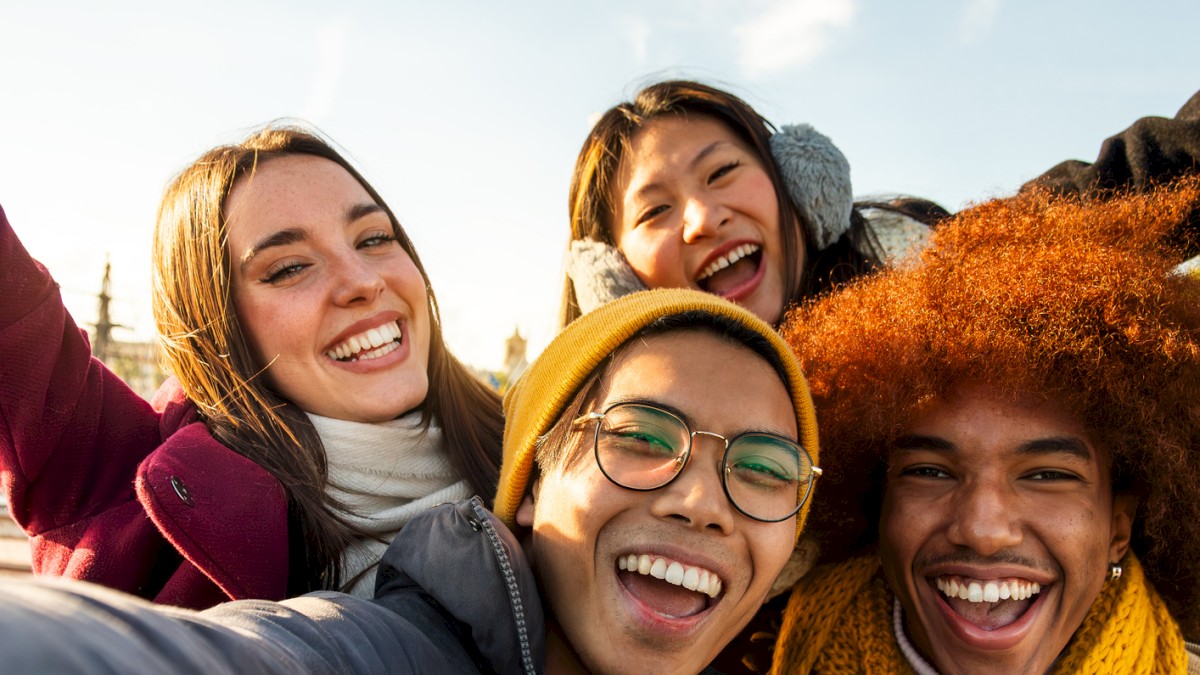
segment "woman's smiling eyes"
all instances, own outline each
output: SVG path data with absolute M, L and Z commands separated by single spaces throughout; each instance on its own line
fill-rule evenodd
M 314 264 L 310 260 L 289 256 L 272 264 L 261 278 L 260 282 L 271 285 L 280 285 L 292 280 L 297 277 Z M 392 229 L 374 230 L 363 234 L 355 244 L 355 249 L 369 253 L 381 252 L 393 245 L 399 245 L 398 239 Z
M 389 230 L 384 232 L 375 232 L 368 235 L 361 239 L 356 246 L 359 248 L 370 248 L 381 247 L 397 241 L 395 234 Z
M 742 165 L 741 160 L 734 160 L 723 165 L 709 175 L 707 182 L 710 186 L 711 185 L 723 177 L 728 175 L 733 171 Z
M 643 224 L 655 218 L 668 210 L 668 206 L 664 204 L 660 204 L 651 207 L 643 212 L 637 219 L 636 224 Z
M 278 263 L 269 268 L 266 274 L 261 280 L 264 283 L 275 285 L 282 283 L 295 277 L 301 273 L 310 264 L 288 260 Z
M 737 159 L 721 164 L 704 179 L 705 186 L 711 187 L 743 165 L 742 159 Z M 669 210 L 671 205 L 667 203 L 652 205 L 639 213 L 634 225 L 641 225 L 653 220 Z

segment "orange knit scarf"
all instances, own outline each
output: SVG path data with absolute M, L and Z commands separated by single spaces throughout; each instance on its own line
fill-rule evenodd
M 879 559 L 870 556 L 814 569 L 796 585 L 788 602 L 773 659 L 771 673 L 913 673 L 896 642 L 892 627 L 892 596 L 879 572 Z M 1186 672 L 1187 660 L 1182 634 L 1157 593 L 1146 580 L 1140 564 L 1131 552 L 1123 562 L 1125 573 L 1119 580 L 1107 582 L 1065 651 L 1053 667 L 1052 673 L 1088 673 L 1173 674 Z

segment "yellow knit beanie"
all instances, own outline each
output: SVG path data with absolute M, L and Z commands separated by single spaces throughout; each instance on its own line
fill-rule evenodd
M 496 515 L 510 527 L 515 527 L 515 514 L 526 490 L 535 460 L 537 441 L 555 424 L 565 408 L 599 365 L 631 337 L 656 319 L 697 311 L 728 318 L 764 337 L 778 356 L 787 375 L 786 385 L 791 395 L 801 444 L 810 454 L 815 464 L 819 463 L 818 440 L 815 414 L 808 387 L 793 352 L 771 326 L 746 309 L 711 294 L 685 289 L 659 289 L 634 293 L 605 304 L 574 321 L 557 336 L 507 393 L 504 402 L 505 422 L 502 466 L 494 508 Z M 797 537 L 803 528 L 811 497 L 797 515 Z

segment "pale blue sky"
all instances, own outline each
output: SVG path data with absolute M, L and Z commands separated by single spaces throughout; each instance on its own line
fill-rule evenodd
M 551 337 L 560 289 L 569 173 L 592 116 L 634 92 L 639 84 L 665 76 L 690 76 L 733 89 L 776 124 L 807 122 L 831 137 L 850 159 L 856 194 L 907 193 L 930 197 L 953 209 L 969 201 L 1006 193 L 1064 158 L 1093 159 L 1102 140 L 1143 115 L 1171 116 L 1200 85 L 1200 4 L 1191 0 L 943 0 L 888 2 L 881 0 L 615 0 L 584 7 L 561 1 L 515 2 L 205 2 L 175 9 L 162 2 L 0 2 L 0 201 L 27 247 L 55 273 L 78 322 L 91 322 L 106 251 L 114 262 L 115 318 L 149 336 L 149 247 L 157 201 L 167 179 L 203 150 L 274 118 L 299 117 L 314 123 L 342 145 L 397 212 L 430 270 L 452 348 L 465 360 L 481 367 L 499 367 L 505 338 L 518 325 L 536 351 Z

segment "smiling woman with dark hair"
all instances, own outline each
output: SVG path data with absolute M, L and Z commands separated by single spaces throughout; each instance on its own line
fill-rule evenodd
M 928 228 L 949 214 L 934 202 L 912 198 L 892 202 L 853 203 L 848 160 L 830 139 L 804 123 L 776 128 L 747 103 L 730 92 L 696 81 L 670 80 L 649 84 L 630 99 L 607 110 L 594 125 L 578 154 L 569 194 L 571 237 L 561 319 L 564 325 L 611 298 L 642 288 L 696 288 L 740 303 L 770 323 L 777 323 L 788 306 L 810 298 L 905 255 L 924 241 Z

